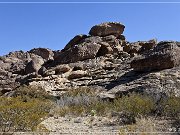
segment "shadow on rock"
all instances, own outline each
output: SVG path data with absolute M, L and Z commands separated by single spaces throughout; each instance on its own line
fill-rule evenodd
M 120 77 L 115 80 L 111 81 L 105 88 L 109 90 L 119 85 L 126 84 L 138 79 L 150 73 L 151 72 L 142 73 L 144 72 L 137 72 L 133 70 L 131 71 L 130 71 L 126 73 Z

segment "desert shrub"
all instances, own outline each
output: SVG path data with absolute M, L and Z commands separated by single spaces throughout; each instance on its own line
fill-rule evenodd
M 64 94 L 56 101 L 57 106 L 58 106 L 54 111 L 55 114 L 59 114 L 61 116 L 65 116 L 67 114 L 76 115 L 80 115 L 89 112 L 90 105 L 94 103 L 94 102 L 98 102 L 98 99 L 96 95 L 94 90 L 86 87 L 83 87 L 75 89 L 70 89 Z
M 126 96 L 123 96 L 123 97 L 116 100 L 115 101 L 113 105 L 114 110 L 119 111 L 126 111 L 131 113 L 135 116 L 142 115 L 149 115 L 155 108 L 155 103 L 151 97 L 146 95 L 136 94 L 138 93 L 133 93 Z
M 0 97 L 0 129 L 2 132 L 13 131 L 34 131 L 37 125 L 47 116 L 49 112 L 52 107 L 52 102 L 51 102 L 48 100 L 31 99 L 27 102 L 25 102 L 23 101 L 25 100 L 20 97 L 14 97 L 10 98 L 4 97 Z
M 74 96 L 72 97 L 79 95 L 83 95 L 81 94 L 86 95 L 93 96 L 97 95 L 94 93 L 97 92 L 93 89 L 86 87 L 79 87 L 79 88 L 66 90 L 68 91 L 63 95 L 68 96 Z
M 74 90 L 76 91 L 72 91 L 69 93 L 67 93 L 60 98 L 57 102 L 60 112 L 61 115 L 70 114 L 68 113 L 73 112 L 73 114 L 75 114 L 79 115 L 83 113 L 86 114 L 88 114 L 92 111 L 90 110 L 95 110 L 98 116 L 99 115 L 105 115 L 113 111 L 119 112 L 121 111 L 125 111 L 130 112 L 133 116 L 144 115 L 148 115 L 154 110 L 155 106 L 153 99 L 145 95 L 142 95 L 133 93 L 114 100 L 114 102 L 104 101 L 100 100 L 92 93 L 85 92 Z
M 119 131 L 119 135 L 135 134 L 148 135 L 152 133 L 152 134 L 156 134 L 157 131 L 158 133 L 158 128 L 157 130 L 158 125 L 155 124 L 155 120 L 152 118 L 136 118 L 136 123 L 131 125 L 127 125 L 120 127 Z
M 178 116 L 180 120 L 180 97 L 177 97 L 173 95 L 165 99 L 162 99 L 161 103 L 160 101 L 160 105 L 162 109 L 161 112 L 162 110 L 162 115 L 167 117 L 171 117 L 178 118 Z
M 64 106 L 68 106 L 81 105 L 88 105 L 92 103 L 93 102 L 97 101 L 98 99 L 95 97 L 82 94 L 83 95 L 71 96 L 63 96 L 58 99 L 60 100 L 57 100 L 57 104 L 62 107 Z
M 84 105 L 88 105 L 92 103 L 93 102 L 99 101 L 98 100 L 97 96 L 96 96 L 94 91 L 92 89 L 85 87 L 84 89 L 83 87 L 81 88 L 73 89 L 69 90 L 58 99 L 57 102 L 58 106 L 62 106 L 61 107 L 65 106 Z
M 54 110 L 53 114 L 63 116 L 68 115 L 72 115 L 77 116 L 91 114 L 91 111 L 94 110 L 98 113 L 96 114 L 101 116 L 106 114 L 108 109 L 107 104 L 102 102 L 97 101 L 96 103 L 88 104 L 89 105 L 81 104 L 71 105 L 60 107 L 60 106 L 54 109 Z
M 104 116 L 112 111 L 113 107 L 112 108 L 113 104 L 111 102 L 105 101 L 100 101 L 92 103 L 89 107 L 88 105 L 87 112 L 87 113 L 91 113 L 92 109 L 93 110 L 97 113 L 95 114 L 99 116 Z
M 155 110 L 161 106 L 162 116 L 172 116 L 176 117 L 179 116 L 180 112 L 180 98 L 173 96 L 167 98 L 161 101 L 160 105 L 156 103 L 151 96 L 136 93 L 132 93 L 121 97 L 116 99 L 112 102 L 107 101 L 103 101 L 97 98 L 95 92 L 85 88 L 83 89 L 76 89 L 69 91 L 61 97 L 60 98 L 57 102 L 58 107 L 59 113 L 62 116 L 69 114 L 79 115 L 84 114 L 90 114 L 91 110 L 95 110 L 98 116 L 99 115 L 105 115 L 111 113 L 112 111 L 119 112 L 124 111 L 128 112 L 134 116 L 132 117 L 146 116 L 150 116 L 155 114 L 156 112 Z
M 24 85 L 22 86 L 21 86 L 15 89 L 15 94 L 14 92 L 13 97 L 22 97 L 22 99 L 27 100 L 32 99 L 30 98 L 45 99 L 49 99 L 53 100 L 56 98 L 52 96 L 42 88 L 41 87 L 33 86 L 28 86 Z
M 70 106 L 58 107 L 54 108 L 52 112 L 51 111 L 51 115 L 55 116 L 59 116 L 63 117 L 67 115 L 78 116 L 85 114 L 86 110 L 85 106 L 80 105 L 76 105 L 74 106 Z

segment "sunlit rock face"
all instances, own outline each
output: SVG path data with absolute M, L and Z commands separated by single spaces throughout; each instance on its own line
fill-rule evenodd
M 35 48 L 27 52 L 20 51 L 12 52 L 7 55 L 0 57 L 0 92 L 5 95 L 9 95 L 11 93 L 18 87 L 25 84 L 41 87 L 53 95 L 57 96 L 66 91 L 67 89 L 81 87 L 91 87 L 99 91 L 98 95 L 102 98 L 114 98 L 130 92 L 143 92 L 153 96 L 159 98 L 163 95 L 168 95 L 172 92 L 179 96 L 180 94 L 179 88 L 180 84 L 180 70 L 179 66 L 180 62 L 180 46 L 179 42 L 171 41 L 163 41 L 158 43 L 156 39 L 152 39 L 148 41 L 128 42 L 123 34 L 125 27 L 122 23 L 114 22 L 107 22 L 93 26 L 90 30 L 89 35 L 83 34 L 78 35 L 73 38 L 65 45 L 64 49 L 55 51 L 45 48 Z

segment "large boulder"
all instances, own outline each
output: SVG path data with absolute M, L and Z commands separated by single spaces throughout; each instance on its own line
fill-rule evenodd
M 116 22 L 106 22 L 108 23 L 104 23 L 97 25 L 93 26 L 90 31 L 89 34 L 93 36 L 102 36 L 102 37 L 110 35 L 114 35 L 118 37 L 123 33 L 125 26 L 123 24 Z
M 35 48 L 31 50 L 30 49 L 29 53 L 33 53 L 34 54 L 42 57 L 43 59 L 48 60 L 53 59 L 54 54 L 52 50 L 45 48 Z
M 104 51 L 103 52 L 102 54 L 104 54 L 99 56 L 104 56 L 106 54 L 116 53 L 117 54 L 123 51 L 123 46 L 126 45 L 125 37 L 122 35 L 121 36 L 125 38 L 120 39 L 120 38 L 113 35 L 108 35 L 110 36 L 106 36 L 102 38 L 103 42 L 99 43 L 101 44 L 101 48 L 99 52 L 100 52 Z
M 73 39 L 72 38 L 64 48 L 63 50 L 66 50 L 74 46 L 75 45 L 80 44 L 86 37 L 87 39 L 87 35 L 79 34 L 81 35 L 76 35 Z
M 38 73 L 39 70 L 44 63 L 44 60 L 41 58 L 43 57 L 37 56 L 33 58 L 32 59 L 26 66 L 25 69 L 25 74 L 26 74 L 35 73 L 33 72 Z
M 61 52 L 55 59 L 55 61 L 54 59 L 55 64 L 60 64 L 71 63 L 84 60 L 88 59 L 92 59 L 96 57 L 96 55 L 99 50 L 101 46 L 102 45 L 100 45 L 96 43 L 83 43 L 81 44 L 80 44 L 71 48 L 64 52 Z
M 64 64 L 60 65 L 59 65 L 55 67 L 55 74 L 60 74 L 68 72 L 71 68 L 68 66 L 70 65 Z
M 134 68 L 135 71 L 146 71 L 159 70 L 171 68 L 175 67 L 180 65 L 180 54 L 179 56 L 180 49 L 177 45 L 176 42 L 160 42 L 153 50 L 143 54 L 144 55 L 139 56 L 132 61 L 131 63 L 131 67 Z

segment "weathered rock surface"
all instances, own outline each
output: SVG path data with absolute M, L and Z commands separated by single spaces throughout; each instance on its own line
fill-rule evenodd
M 31 50 L 30 49 L 29 53 L 33 53 L 33 54 L 41 56 L 43 59 L 48 60 L 53 59 L 54 54 L 52 50 L 45 48 L 35 48 Z
M 60 65 L 55 67 L 55 69 L 54 69 L 56 74 L 59 74 L 68 72 L 68 71 L 72 69 L 68 66 L 70 65 L 67 65 L 63 64 L 65 65 Z
M 108 23 L 104 23 L 97 25 L 93 26 L 90 31 L 89 34 L 93 36 L 104 36 L 113 35 L 118 36 L 122 34 L 124 30 L 125 26 L 122 24 L 120 23 L 110 22 Z
M 44 60 L 40 57 L 35 57 L 26 65 L 25 70 L 25 74 L 29 74 L 34 72 L 38 73 L 39 70 L 44 63 Z
M 99 44 L 93 43 L 82 43 L 82 44 L 69 49 L 69 50 L 66 51 L 61 53 L 57 58 L 56 56 L 55 63 L 59 63 L 64 64 L 62 63 L 68 64 L 66 63 L 71 63 L 84 60 L 88 59 L 92 59 L 95 58 L 97 53 L 101 46 Z
M 145 71 L 159 70 L 171 68 L 178 66 L 179 66 L 180 62 L 180 57 L 179 53 L 180 49 L 175 42 L 162 42 L 158 44 L 153 50 L 146 53 L 141 56 L 140 56 L 131 62 L 131 67 L 134 68 L 135 71 L 142 71 L 147 72 Z
M 63 50 L 66 50 L 73 47 L 74 46 L 80 43 L 86 38 L 87 38 L 87 35 L 80 34 L 82 35 L 76 35 L 73 39 L 72 38 L 66 46 L 65 46 Z
M 154 48 L 157 44 L 157 43 L 156 39 L 151 39 L 153 40 L 145 41 L 141 41 L 129 43 L 126 43 L 123 48 L 123 52 L 124 51 L 132 55 L 133 54 L 140 54 L 150 50 Z
M 90 32 L 90 36 L 82 35 L 75 36 L 66 46 L 62 51 L 52 51 L 48 49 L 41 48 L 33 49 L 27 52 L 19 51 L 10 53 L 7 55 L 0 57 L 0 92 L 6 94 L 23 84 L 30 85 L 40 86 L 53 95 L 59 96 L 68 89 L 80 87 L 90 87 L 99 90 L 98 97 L 105 99 L 113 99 L 124 94 L 131 92 L 139 92 L 151 95 L 157 100 L 163 96 L 168 96 L 172 91 L 175 95 L 180 96 L 180 66 L 179 68 L 180 60 L 180 46 L 179 42 L 169 41 L 158 42 L 155 40 L 132 42 L 132 43 L 125 41 L 125 38 L 122 34 L 125 27 L 119 23 L 105 23 L 93 27 Z
M 86 71 L 79 70 L 77 71 L 72 71 L 68 78 L 71 79 L 75 79 L 84 77 L 88 74 L 87 73 Z

